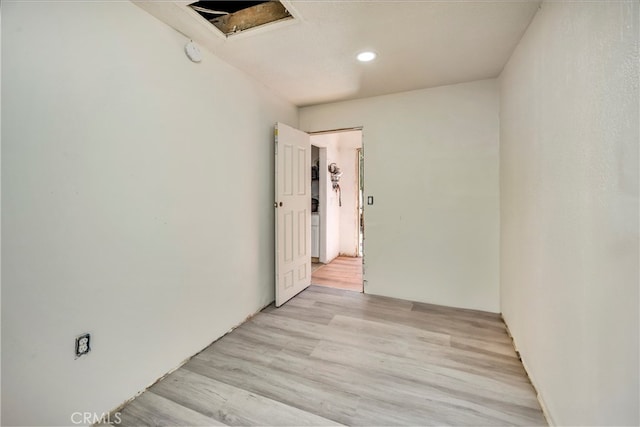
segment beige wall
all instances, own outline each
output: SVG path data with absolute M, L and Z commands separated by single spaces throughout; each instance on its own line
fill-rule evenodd
M 363 126 L 365 153 L 365 192 L 375 198 L 374 206 L 365 206 L 365 232 L 366 292 L 439 304 L 498 312 L 499 308 L 498 244 L 499 233 L 498 154 L 498 87 L 495 79 L 304 108 L 300 110 L 301 130 L 315 131 Z
M 639 131 L 638 66 L 639 2 L 545 2 L 501 75 L 501 308 L 527 369 L 542 398 L 552 422 L 559 425 L 638 425 L 639 379 L 638 172 L 638 151 Z
M 277 120 L 297 126 L 297 110 L 206 51 L 201 64 L 190 63 L 183 51 L 186 39 L 129 2 L 9 2 L 2 8 L 2 425 L 70 425 L 73 411 L 103 412 L 115 408 L 269 302 L 274 298 L 273 173 L 273 125 Z M 74 361 L 74 338 L 85 331 L 93 335 L 92 353 Z

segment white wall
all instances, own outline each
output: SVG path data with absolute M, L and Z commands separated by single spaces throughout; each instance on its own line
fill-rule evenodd
M 639 2 L 545 2 L 501 75 L 501 291 L 502 311 L 524 362 L 554 424 L 563 425 L 639 425 L 639 379 L 638 170 L 639 113 L 638 66 Z
M 350 131 L 337 133 L 338 140 L 339 160 L 338 165 L 343 173 L 340 180 L 342 203 L 340 210 L 340 236 L 339 251 L 340 255 L 353 256 L 357 256 L 359 241 L 358 184 L 359 184 L 358 173 L 358 149 L 362 147 L 362 131 Z
M 2 6 L 2 375 L 2 425 L 68 425 L 73 411 L 103 412 L 114 408 L 273 299 L 273 179 L 273 124 L 279 120 L 297 126 L 297 110 L 206 52 L 202 64 L 190 63 L 182 52 L 186 39 L 129 2 L 10 2 Z M 74 361 L 74 337 L 86 331 L 93 334 L 93 351 Z
M 363 126 L 365 153 L 365 192 L 375 198 L 374 206 L 365 206 L 365 232 L 366 292 L 439 304 L 499 312 L 499 251 L 498 128 L 498 88 L 495 79 L 351 101 L 308 107 L 300 109 L 301 130 L 315 131 Z

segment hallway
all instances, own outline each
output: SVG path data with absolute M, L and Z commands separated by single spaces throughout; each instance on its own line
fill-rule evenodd
M 359 292 L 363 292 L 362 257 L 351 257 L 339 256 L 329 263 L 316 268 L 316 264 L 313 265 L 313 270 L 311 283 L 315 285 L 335 288 Z

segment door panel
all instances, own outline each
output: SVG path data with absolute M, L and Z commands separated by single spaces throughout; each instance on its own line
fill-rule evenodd
M 309 135 L 303 132 L 278 122 L 275 133 L 276 144 L 275 157 L 275 171 L 276 247 L 276 306 L 280 306 L 304 289 L 310 284 L 311 276 L 311 229 L 310 225 L 311 213 L 310 175 L 311 171 L 311 149 Z

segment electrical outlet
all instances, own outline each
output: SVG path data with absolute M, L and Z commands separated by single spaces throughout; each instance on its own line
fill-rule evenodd
M 85 334 L 80 336 L 76 338 L 75 343 L 75 350 L 76 358 L 86 354 L 91 350 L 90 345 L 90 333 Z

